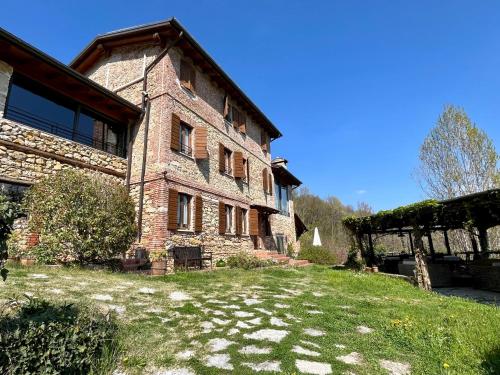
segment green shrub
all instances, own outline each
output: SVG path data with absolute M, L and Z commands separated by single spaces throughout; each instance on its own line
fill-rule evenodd
M 7 246 L 7 240 L 12 228 L 14 221 L 18 216 L 20 212 L 18 204 L 9 200 L 4 194 L 0 194 L 0 277 L 4 280 L 6 279 L 8 271 L 4 268 L 4 264 L 8 257 Z
M 253 255 L 249 253 L 245 252 L 241 252 L 237 254 L 230 256 L 227 260 L 227 265 L 231 268 L 239 268 L 247 270 L 262 267 L 268 266 L 272 264 L 272 262 L 265 260 L 260 259 Z
M 217 267 L 225 267 L 226 265 L 226 261 L 223 259 L 219 259 L 218 261 L 217 259 L 216 266 Z
M 358 253 L 357 249 L 354 247 L 349 250 L 347 260 L 344 264 L 346 268 L 349 268 L 355 270 L 361 270 L 365 267 L 365 263 L 363 259 L 358 257 Z
M 78 171 L 66 170 L 46 178 L 29 189 L 24 203 L 29 215 L 28 225 L 29 229 L 40 234 L 40 243 L 32 250 L 38 262 L 43 263 L 66 262 L 76 261 L 80 263 L 102 263 L 127 250 L 134 240 L 136 234 L 135 215 L 135 205 L 124 186 L 115 181 L 98 174 L 88 174 Z
M 54 305 L 42 300 L 32 299 L 28 303 L 20 305 L 14 313 L 4 314 L 0 320 L 0 373 L 5 374 L 86 374 L 93 370 L 99 372 L 98 365 L 103 354 L 117 353 L 111 349 L 115 346 L 114 338 L 117 331 L 116 325 L 109 316 L 105 316 L 87 308 L 80 309 L 72 305 Z
M 302 248 L 299 253 L 298 259 L 304 259 L 317 264 L 324 264 L 329 265 L 336 264 L 337 262 L 336 256 L 330 251 L 320 246 L 307 246 L 309 247 Z

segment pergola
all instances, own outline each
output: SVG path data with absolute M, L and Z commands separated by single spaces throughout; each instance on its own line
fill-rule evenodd
M 468 230 L 477 229 L 480 249 L 473 235 L 471 239 L 475 256 L 487 255 L 489 249 L 487 230 L 500 224 L 500 189 L 494 189 L 442 201 L 428 200 L 386 211 L 381 211 L 373 215 L 362 217 L 348 217 L 343 220 L 344 225 L 354 236 L 361 255 L 371 266 L 375 260 L 372 235 L 385 234 L 409 235 L 411 249 L 415 256 L 418 282 L 420 286 L 429 290 L 427 266 L 422 239 L 422 235 L 427 235 L 429 242 L 429 253 L 433 258 L 435 254 L 431 233 L 437 231 L 443 232 L 447 251 L 451 253 L 448 237 L 448 230 L 463 229 Z M 368 238 L 368 250 L 364 248 L 362 241 L 363 237 Z

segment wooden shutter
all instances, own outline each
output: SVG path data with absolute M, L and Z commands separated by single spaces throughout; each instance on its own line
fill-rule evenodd
M 224 202 L 219 201 L 219 234 L 225 234 L 226 232 L 226 223 L 225 206 Z
M 201 195 L 196 195 L 195 198 L 195 221 L 194 225 L 196 233 L 197 232 L 201 232 L 202 231 L 203 223 L 202 225 L 203 219 L 203 201 Z
M 194 155 L 195 159 L 206 159 L 208 158 L 208 154 L 207 143 L 208 132 L 207 128 L 201 127 L 197 127 L 195 130 L 195 146 Z
M 266 152 L 268 151 L 267 140 L 267 136 L 265 132 L 263 131 L 261 131 L 261 146 L 262 150 Z
M 173 231 L 177 230 L 177 223 L 178 195 L 178 191 L 175 189 L 169 189 L 168 198 L 168 222 L 167 229 Z
M 242 114 L 240 114 L 240 118 L 239 129 L 238 129 L 241 133 L 246 134 L 246 116 Z
M 180 118 L 176 114 L 172 114 L 171 138 L 171 141 L 170 146 L 172 150 L 179 151 L 180 145 Z
M 239 237 L 242 233 L 242 211 L 241 207 L 237 206 L 236 207 L 236 235 L 239 235 Z
M 262 172 L 263 184 L 263 188 L 266 193 L 268 190 L 268 173 L 266 168 L 264 168 Z
M 224 152 L 225 148 L 223 144 L 221 143 L 219 143 L 219 171 L 222 173 L 226 172 L 225 171 L 225 154 Z
M 270 172 L 268 179 L 268 193 L 271 195 L 273 195 L 273 180 L 272 175 Z
M 234 177 L 237 178 L 244 178 L 245 176 L 245 172 L 243 166 L 243 156 L 242 152 L 238 151 L 234 152 Z
M 246 181 L 248 185 L 250 182 L 250 169 L 249 162 L 250 158 L 249 156 L 246 160 Z
M 249 211 L 249 234 L 253 236 L 258 236 L 259 234 L 259 222 L 258 218 L 259 214 L 258 215 L 258 210 L 252 207 Z

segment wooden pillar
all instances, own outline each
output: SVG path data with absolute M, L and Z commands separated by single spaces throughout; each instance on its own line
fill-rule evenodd
M 409 238 L 410 248 L 412 256 L 413 255 L 415 254 L 413 240 L 412 236 L 412 232 L 408 232 Z
M 432 236 L 432 232 L 428 230 L 427 235 L 429 247 L 429 250 L 432 257 L 433 260 L 435 256 L 435 250 L 433 244 Z
M 365 254 L 362 242 L 362 237 L 361 239 L 362 234 L 358 233 L 356 233 L 355 238 L 356 236 L 357 251 L 356 258 L 359 260 L 366 261 L 365 256 Z
M 369 247 L 368 262 L 368 266 L 373 266 L 375 262 L 373 241 L 372 239 L 372 235 L 370 232 L 368 235 Z
M 479 259 L 480 256 L 477 241 L 475 237 L 475 234 L 471 233 L 473 234 L 469 234 L 471 241 L 472 246 L 474 254 L 473 260 L 474 259 Z
M 482 254 L 483 253 L 485 253 L 489 251 L 488 235 L 487 231 L 488 230 L 482 227 L 480 228 L 478 228 L 479 234 L 479 240 Z
M 431 285 L 426 257 L 424 249 L 424 245 L 422 239 L 422 234 L 420 228 L 414 227 L 413 231 L 415 240 L 415 274 L 419 288 L 426 290 L 432 290 Z
M 449 231 L 445 230 L 443 232 L 444 236 L 445 244 L 448 256 L 449 255 L 451 255 L 451 249 L 449 241 L 448 232 Z

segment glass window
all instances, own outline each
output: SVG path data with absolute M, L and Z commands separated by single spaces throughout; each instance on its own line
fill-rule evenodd
M 192 129 L 186 124 L 181 122 L 180 131 L 180 152 L 190 156 L 192 155 L 191 139 L 191 135 Z
M 126 127 L 119 125 L 107 120 L 74 102 L 26 78 L 14 74 L 6 105 L 5 117 L 43 131 L 93 147 L 122 157 L 126 156 L 125 142 L 126 134 Z
M 43 131 L 49 132 L 56 135 L 67 138 L 71 138 L 73 130 L 76 109 L 56 95 L 50 95 L 41 87 L 31 84 L 28 80 L 14 74 L 6 105 L 5 117 L 9 119 L 23 123 Z
M 289 207 L 288 200 L 289 202 L 288 193 L 288 186 L 285 186 L 281 185 L 275 178 L 275 195 L 276 193 L 275 202 L 275 208 L 279 210 L 281 214 L 285 215 L 289 215 Z
M 247 217 L 247 210 L 245 209 L 241 209 L 241 219 L 242 221 L 241 226 L 242 230 L 242 234 L 248 234 Z
M 0 194 L 6 195 L 9 200 L 17 202 L 21 202 L 23 197 L 25 193 L 29 187 L 28 185 L 18 184 L 8 182 L 4 182 L 0 181 Z
M 179 193 L 178 196 L 178 202 L 177 223 L 179 228 L 186 229 L 190 228 L 191 212 L 190 208 L 191 198 L 190 196 L 185 194 Z
M 226 220 L 226 233 L 233 233 L 233 207 L 228 205 L 225 206 Z
M 225 170 L 225 174 L 226 173 L 230 175 L 232 174 L 232 169 L 231 156 L 232 152 L 230 150 L 226 149 L 224 149 Z

